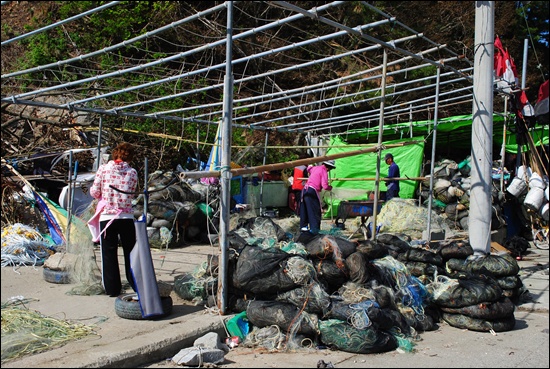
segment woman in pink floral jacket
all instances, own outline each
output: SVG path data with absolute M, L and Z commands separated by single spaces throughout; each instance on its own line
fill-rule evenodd
M 101 234 L 100 241 L 102 261 L 101 265 L 102 283 L 106 294 L 112 297 L 120 295 L 122 291 L 122 286 L 118 258 L 118 251 L 119 239 L 123 250 L 125 266 L 126 278 L 132 288 L 136 290 L 130 267 L 130 254 L 136 242 L 132 203 L 138 182 L 137 171 L 129 165 L 134 156 L 134 147 L 128 143 L 122 143 L 113 149 L 112 154 L 113 160 L 99 167 L 90 191 L 91 196 L 97 199 L 104 200 L 105 204 L 100 216 L 100 226 Z

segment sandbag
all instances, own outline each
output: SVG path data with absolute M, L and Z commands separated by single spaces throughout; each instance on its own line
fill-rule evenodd
M 386 244 L 392 245 L 399 248 L 403 252 L 408 250 L 410 247 L 410 240 L 406 240 L 399 236 L 394 234 L 388 233 L 381 233 L 376 236 L 376 241 Z
M 468 215 L 468 211 L 467 207 L 463 204 L 459 203 L 449 203 L 445 208 L 445 215 L 446 213 L 448 219 L 454 221 L 459 220 L 464 217 Z
M 506 289 L 514 289 L 519 288 L 523 286 L 523 283 L 521 279 L 518 275 L 514 275 L 512 276 L 508 276 L 500 277 L 496 279 L 499 285 L 503 290 Z
M 505 242 L 503 246 L 508 250 L 511 252 L 512 256 L 516 257 L 520 256 L 525 255 L 530 246 L 529 242 L 524 238 L 516 235 L 513 236 L 513 237 Z
M 433 280 L 434 275 L 439 274 L 444 274 L 444 269 L 432 264 L 423 262 L 415 261 L 402 261 L 407 268 L 411 275 L 416 277 L 427 276 Z

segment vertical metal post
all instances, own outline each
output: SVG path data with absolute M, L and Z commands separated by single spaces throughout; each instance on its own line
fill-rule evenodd
M 97 159 L 95 164 L 94 171 L 97 171 L 102 162 L 101 153 L 101 146 L 102 126 L 102 118 L 100 115 L 99 122 L 98 138 L 97 147 Z
M 67 209 L 67 217 L 66 238 L 65 236 L 66 242 L 66 251 L 69 251 L 69 247 L 70 225 L 70 220 L 72 216 L 72 211 L 70 201 L 72 194 L 73 189 L 72 188 L 72 173 L 73 154 L 72 149 L 69 153 L 69 157 L 68 180 L 68 189 L 67 196 L 65 200 L 66 205 Z
M 508 97 L 507 95 L 503 98 L 505 99 L 504 106 L 504 112 L 503 135 L 503 140 L 501 148 L 501 166 L 500 187 L 500 191 L 503 195 L 504 191 L 504 169 L 505 163 L 506 149 L 505 151 L 506 143 L 507 119 L 508 121 L 507 111 Z
M 386 86 L 387 66 L 387 51 L 384 47 L 383 62 L 383 68 L 381 80 L 380 114 L 379 123 L 378 146 L 380 148 L 382 143 L 384 123 L 385 91 Z M 378 204 L 380 181 L 380 163 L 381 153 L 380 149 L 377 152 L 377 161 L 375 181 L 375 189 L 373 209 L 373 222 L 371 235 L 371 239 L 375 239 L 376 234 L 377 224 L 376 220 L 378 211 Z
M 524 89 L 525 87 L 526 80 L 527 58 L 528 43 L 528 39 L 525 39 L 524 42 L 523 66 L 522 69 L 522 77 L 521 88 Z M 516 132 L 516 143 L 517 147 L 516 166 L 515 170 L 516 174 L 519 167 L 523 164 L 522 155 L 522 145 L 519 144 L 518 135 Z
M 199 125 L 197 123 L 196 141 L 196 149 L 197 167 L 197 171 L 198 171 L 202 170 L 201 165 L 200 151 L 199 144 L 199 133 L 200 133 L 199 129 Z
M 144 202 L 143 215 L 145 223 L 147 224 L 148 203 L 148 159 L 149 158 L 145 157 L 144 162 Z
M 469 230 L 470 242 L 475 255 L 485 255 L 490 254 L 492 207 L 492 182 L 493 112 L 494 26 L 494 1 L 476 1 L 474 56 L 473 105 L 471 175 L 472 180 L 470 193 Z
M 227 282 L 228 272 L 228 254 L 229 246 L 228 241 L 230 202 L 231 162 L 232 117 L 233 93 L 232 54 L 232 42 L 233 2 L 227 0 L 227 31 L 226 54 L 226 73 L 224 81 L 222 133 L 222 146 L 221 189 L 220 208 L 219 243 L 221 254 L 219 268 L 217 299 L 217 303 L 221 314 L 227 314 L 228 290 Z
M 428 206 L 427 235 L 427 241 L 430 242 L 431 240 L 431 222 L 433 194 L 434 174 L 435 156 L 437 141 L 438 111 L 439 94 L 440 80 L 440 73 L 441 69 L 438 65 L 437 73 L 436 86 L 435 102 L 434 119 L 433 136 L 432 143 L 431 166 L 430 173 L 430 187 L 428 201 L 429 199 Z
M 263 200 L 263 193 L 264 175 L 264 171 L 262 171 L 261 181 L 260 188 L 260 202 L 259 215 L 262 216 L 264 215 Z M 263 165 L 267 164 L 266 163 L 267 149 L 268 138 L 270 132 L 266 131 L 265 138 L 264 148 Z
M 522 70 L 522 75 L 521 88 L 525 90 L 526 82 L 527 65 L 528 49 L 529 45 L 527 37 L 524 41 L 523 63 Z

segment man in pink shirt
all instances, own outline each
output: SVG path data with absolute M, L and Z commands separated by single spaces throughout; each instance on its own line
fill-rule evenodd
M 305 184 L 301 194 L 300 215 L 300 229 L 302 233 L 307 232 L 314 235 L 319 233 L 321 224 L 321 199 L 320 194 L 321 190 L 331 191 L 332 187 L 328 182 L 328 172 L 332 169 L 336 168 L 334 160 L 328 160 L 317 166 L 308 166 L 307 170 L 309 174 L 306 184 Z

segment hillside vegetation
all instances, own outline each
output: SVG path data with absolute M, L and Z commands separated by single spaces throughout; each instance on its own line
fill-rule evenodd
M 118 5 L 40 34 L 2 47 L 2 74 L 55 62 L 68 55 L 75 56 L 92 52 L 126 40 L 223 2 L 199 1 L 124 1 Z M 185 166 L 190 158 L 207 161 L 211 146 L 203 143 L 211 142 L 215 132 L 211 130 L 198 129 L 196 124 L 175 124 L 145 120 L 132 120 L 104 117 L 103 125 L 107 132 L 103 138 L 108 146 L 124 140 L 147 147 L 137 160 L 139 165 L 146 155 L 153 169 L 173 170 L 178 163 Z M 9 159 L 78 147 L 93 147 L 96 141 L 97 121 L 91 123 L 85 119 L 58 114 L 36 116 L 28 109 L 2 104 L 2 158 Z M 518 69 L 522 68 L 524 38 L 529 38 L 536 49 L 531 48 L 527 68 L 527 93 L 530 100 L 535 101 L 538 88 L 548 70 L 548 43 L 541 42 L 548 36 L 548 2 L 532 1 L 524 4 L 520 2 L 495 2 L 495 30 L 516 61 Z M 474 2 L 441 1 L 406 2 L 397 1 L 370 2 L 381 10 L 396 17 L 413 29 L 418 30 L 437 43 L 445 44 L 473 60 L 475 9 Z M 99 57 L 93 67 L 97 73 L 124 67 L 130 67 L 152 53 L 161 58 L 175 52 L 175 46 L 180 44 L 199 45 L 226 34 L 225 19 L 221 18 L 216 22 L 207 21 L 190 23 L 185 35 L 170 31 L 161 38 L 154 38 Z M 98 2 L 84 1 L 47 1 L 35 2 L 19 1 L 2 4 L 2 41 L 68 18 L 98 6 Z M 245 165 L 253 166 L 263 164 L 265 133 L 259 130 L 236 128 L 233 132 L 233 161 Z M 291 71 L 286 74 L 280 88 L 291 89 L 321 80 L 321 74 L 348 75 L 354 73 L 363 61 L 349 59 L 333 63 L 330 70 L 324 69 L 315 74 L 305 74 Z M 282 147 L 267 152 L 267 163 L 282 162 L 299 158 L 305 150 L 291 148 L 304 144 L 303 137 L 282 132 L 276 132 L 269 135 L 269 145 Z M 261 10 L 260 1 L 239 2 L 240 12 L 236 12 L 234 23 L 239 27 L 254 27 L 255 15 Z M 47 80 L 59 77 L 45 72 L 34 72 L 22 85 L 16 86 L 2 82 L 2 94 L 47 84 Z M 277 40 L 292 41 L 295 34 L 279 33 L 276 38 L 256 41 L 277 48 Z M 442 116 L 471 114 L 471 106 L 458 106 L 442 112 Z M 102 82 L 99 91 L 131 82 L 114 78 Z M 234 53 L 238 56 L 252 53 L 254 45 L 236 44 Z M 168 110 L 186 104 L 186 100 L 167 100 L 163 108 Z M 225 53 L 221 50 L 210 54 L 212 64 L 224 62 Z M 247 63 L 246 68 L 261 71 L 264 66 L 261 58 Z M 75 78 L 88 77 L 78 73 L 80 66 L 70 66 L 64 71 Z M 333 15 L 335 19 L 364 16 L 361 11 Z M 306 9 L 318 6 L 320 2 L 292 1 Z M 191 80 L 186 88 L 193 89 L 206 84 L 205 80 Z M 272 7 L 267 17 L 275 19 L 281 16 L 283 10 Z M 235 96 L 246 97 L 248 91 L 235 88 Z M 203 95 L 204 102 L 218 100 L 219 96 Z M 21 162 L 20 167 L 29 171 L 34 164 Z M 360 9 L 362 2 L 351 2 L 351 9 Z M 293 57 L 300 61 L 304 57 L 298 49 Z M 342 49 L 352 49 L 357 46 L 351 44 L 339 45 Z M 184 63 L 192 64 L 202 62 L 189 57 Z M 177 73 L 182 66 L 174 62 L 173 73 Z M 266 87 L 259 85 L 246 87 L 260 90 Z M 502 101 L 495 98 L 495 104 L 501 109 Z M 317 28 L 303 31 L 315 34 Z M 81 67 L 92 68 L 83 61 Z M 172 91 L 156 91 L 162 95 Z M 194 170 L 192 161 L 187 167 Z M 329 27 L 320 23 L 317 27 Z M 145 100 L 149 96 L 138 96 Z

